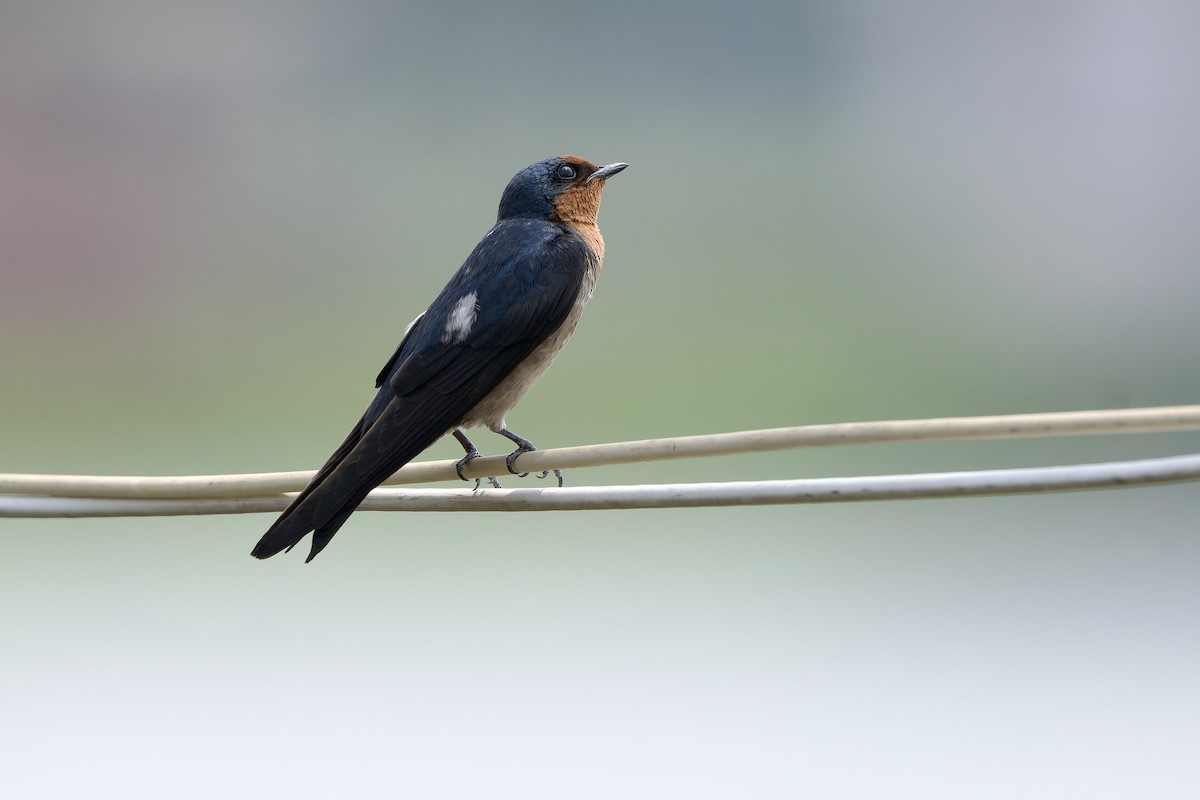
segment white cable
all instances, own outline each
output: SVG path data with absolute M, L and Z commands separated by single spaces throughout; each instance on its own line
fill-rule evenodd
M 612 443 L 543 450 L 523 454 L 516 464 L 523 470 L 560 469 L 779 450 L 791 448 L 888 442 L 1014 438 L 1131 433 L 1200 429 L 1200 405 L 932 419 L 840 423 Z M 65 497 L 122 498 L 222 498 L 255 497 L 301 490 L 314 473 L 310 471 L 272 473 L 169 477 L 0 474 L 0 495 L 53 495 Z M 390 485 L 457 480 L 453 460 L 410 463 L 384 484 Z M 470 478 L 507 474 L 503 455 L 474 459 L 463 472 Z
M 1200 454 L 1144 460 L 1035 468 L 875 476 L 740 482 L 522 489 L 376 489 L 359 508 L 363 510 L 393 511 L 549 511 L 822 503 L 1046 492 L 1123 487 L 1200 479 Z M 278 512 L 291 498 L 284 496 L 220 499 L 162 499 L 68 498 L 37 496 L 0 496 L 0 516 L 23 517 L 157 516 Z

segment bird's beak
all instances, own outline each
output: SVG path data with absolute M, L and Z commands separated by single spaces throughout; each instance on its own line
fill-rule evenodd
M 602 181 L 623 170 L 630 165 L 626 163 L 614 163 L 600 167 L 589 176 L 584 182 L 585 184 L 598 180 Z

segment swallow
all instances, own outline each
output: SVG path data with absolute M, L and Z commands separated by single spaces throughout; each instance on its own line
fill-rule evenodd
M 426 311 L 408 325 L 397 348 L 376 379 L 377 394 L 343 442 L 257 543 L 251 555 L 262 560 L 293 547 L 310 532 L 314 533 L 306 564 L 322 551 L 370 491 L 448 432 L 458 440 L 466 454 L 456 465 L 460 479 L 465 465 L 481 455 L 462 429 L 483 426 L 510 439 L 517 447 L 505 460 L 514 475 L 517 456 L 536 449 L 531 442 L 508 429 L 505 418 L 559 354 L 572 335 L 600 277 L 605 246 L 596 221 L 604 182 L 629 166 L 623 162 L 599 166 L 579 157 L 564 156 L 536 162 L 517 173 L 502 193 L 496 221 Z

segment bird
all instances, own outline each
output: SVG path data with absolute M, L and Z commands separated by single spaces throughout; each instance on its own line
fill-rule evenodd
M 517 475 L 516 457 L 536 449 L 531 442 L 507 429 L 506 416 L 566 346 L 594 290 L 602 269 L 605 246 L 596 221 L 605 181 L 628 167 L 622 162 L 599 166 L 574 155 L 541 160 L 517 172 L 502 193 L 494 226 L 487 232 L 431 304 L 408 325 L 399 344 L 376 378 L 377 394 L 341 444 L 259 540 L 251 554 L 260 560 L 290 550 L 312 531 L 313 535 L 307 564 L 321 552 L 370 491 L 448 432 L 455 437 L 466 453 L 455 468 L 464 481 L 463 467 L 481 454 L 463 430 L 483 426 L 511 440 L 518 447 L 505 459 L 508 470 Z

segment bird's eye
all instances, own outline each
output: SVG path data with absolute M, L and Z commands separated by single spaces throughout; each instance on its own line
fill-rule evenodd
M 557 170 L 557 177 L 564 180 L 570 180 L 576 177 L 577 173 L 575 168 L 568 164 L 562 164 Z

